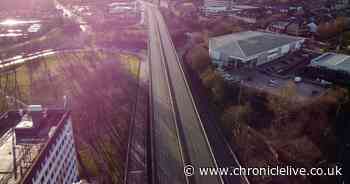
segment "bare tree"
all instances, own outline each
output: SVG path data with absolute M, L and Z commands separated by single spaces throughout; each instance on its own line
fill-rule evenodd
M 274 113 L 275 117 L 274 123 L 275 121 L 276 125 L 279 125 L 285 121 L 289 116 L 290 109 L 291 111 L 295 105 L 297 98 L 296 84 L 292 81 L 288 81 L 284 87 L 280 89 L 277 95 L 270 95 L 268 101 L 268 109 Z

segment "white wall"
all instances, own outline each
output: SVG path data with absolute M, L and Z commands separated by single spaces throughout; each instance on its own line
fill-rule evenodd
M 76 153 L 74 142 L 72 124 L 69 118 L 64 127 L 62 132 L 57 138 L 50 150 L 45 160 L 42 164 L 41 170 L 36 171 L 35 178 L 32 179 L 33 184 L 48 184 L 59 183 L 59 179 L 62 178 L 64 183 L 71 183 L 75 182 L 78 178 L 78 173 Z

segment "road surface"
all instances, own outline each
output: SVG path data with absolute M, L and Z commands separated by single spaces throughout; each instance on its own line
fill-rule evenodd
M 164 58 L 161 54 L 160 41 L 158 34 L 154 34 L 158 31 L 156 26 L 155 17 L 147 5 L 147 15 L 149 27 L 149 53 L 151 89 L 150 99 L 151 111 L 151 137 L 155 137 L 150 141 L 154 152 L 150 153 L 154 157 L 152 160 L 153 165 L 152 170 L 154 178 L 152 179 L 154 183 L 158 183 L 181 184 L 186 183 L 186 179 L 181 171 L 183 170 L 184 160 L 183 160 L 181 144 L 179 141 L 179 134 L 175 120 L 175 114 L 173 108 L 172 100 L 170 96 L 170 92 L 166 74 L 164 70 Z
M 203 167 L 218 167 L 214 154 L 200 118 L 184 73 L 163 18 L 158 9 L 151 5 L 147 5 L 149 32 L 149 39 L 151 78 L 151 88 L 153 112 L 152 114 L 154 137 L 153 143 L 154 145 L 153 153 L 155 162 L 154 169 L 154 173 L 155 177 L 153 183 L 176 183 L 221 184 L 225 182 L 221 176 L 200 176 L 197 171 L 195 175 L 188 178 L 184 177 L 183 170 L 184 165 L 191 164 L 196 168 Z

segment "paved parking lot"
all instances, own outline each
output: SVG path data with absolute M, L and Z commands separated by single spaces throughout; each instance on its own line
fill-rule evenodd
M 297 100 L 304 100 L 311 99 L 311 97 L 317 97 L 325 92 L 326 88 L 310 83 L 302 81 L 300 82 L 295 82 L 293 78 L 284 79 L 271 76 L 262 73 L 254 70 L 247 70 L 237 69 L 235 70 L 226 71 L 232 76 L 229 82 L 234 83 L 237 81 L 241 81 L 241 84 L 248 87 L 274 94 L 279 94 L 279 91 L 284 87 L 285 87 L 288 81 L 291 81 L 295 83 L 297 96 Z

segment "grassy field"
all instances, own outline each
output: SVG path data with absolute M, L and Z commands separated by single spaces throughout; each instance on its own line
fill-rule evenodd
M 92 52 L 82 51 L 71 53 L 62 53 L 38 59 L 19 66 L 10 72 L 5 72 L 0 75 L 0 90 L 8 95 L 13 96 L 27 104 L 42 104 L 46 106 L 62 107 L 63 103 L 63 96 L 66 95 L 70 97 L 70 108 L 72 111 L 73 124 L 80 158 L 83 162 L 82 167 L 83 176 L 93 177 L 101 183 L 120 183 L 123 175 L 126 151 L 128 128 L 129 122 L 132 116 L 132 106 L 135 102 L 138 89 L 138 79 L 140 62 L 137 57 L 121 53 Z M 1 111 L 3 112 L 10 108 L 6 103 L 7 101 L 3 96 L 0 100 Z

